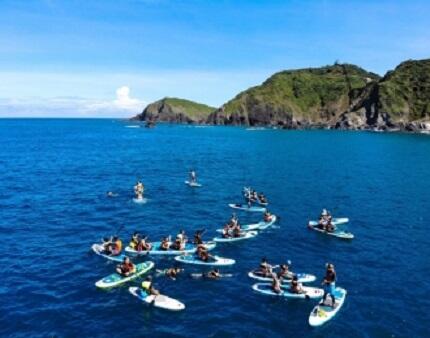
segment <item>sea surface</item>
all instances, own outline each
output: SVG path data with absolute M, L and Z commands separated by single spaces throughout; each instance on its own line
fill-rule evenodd
M 430 337 L 430 331 L 430 136 L 413 134 L 327 131 L 248 130 L 232 127 L 201 127 L 160 125 L 153 129 L 129 127 L 130 122 L 121 120 L 3 119 L 0 123 L 0 233 L 1 237 L 0 336 L 13 337 L 278 337 Z M 230 245 L 219 245 L 214 252 L 222 256 L 237 259 L 237 264 L 223 271 L 233 273 L 233 277 L 216 281 L 192 280 L 187 274 L 200 269 L 185 265 L 185 274 L 176 281 L 156 277 L 155 283 L 162 293 L 181 301 L 187 306 L 184 312 L 174 313 L 148 307 L 128 293 L 128 285 L 139 285 L 140 280 L 108 291 L 98 290 L 93 283 L 114 271 L 116 265 L 91 252 L 90 245 L 117 231 L 126 244 L 132 232 L 138 230 L 156 240 L 184 228 L 190 236 L 197 229 L 206 229 L 205 238 L 211 239 L 233 212 L 226 204 L 242 201 L 242 186 L 251 186 L 267 195 L 270 201 L 270 210 L 281 218 L 278 225 L 253 239 Z M 263 256 L 273 263 L 292 262 L 293 271 L 312 273 L 318 276 L 317 287 L 323 276 L 326 262 L 335 263 L 339 284 L 349 292 L 345 304 L 333 321 L 317 329 L 308 326 L 308 317 L 316 301 L 290 300 L 257 294 L 250 287 L 255 282 L 247 277 L 247 272 L 256 267 Z M 317 217 L 322 208 L 328 208 L 335 216 L 351 218 L 346 228 L 356 236 L 349 242 L 306 229 L 307 221 Z M 138 178 L 144 181 L 149 202 L 141 205 L 132 202 L 132 188 Z M 202 188 L 192 190 L 183 183 L 191 167 L 197 171 Z M 242 223 L 259 221 L 261 215 L 237 213 Z M 153 258 L 158 269 L 174 265 L 173 259 Z M 119 193 L 117 198 L 106 198 L 107 190 Z

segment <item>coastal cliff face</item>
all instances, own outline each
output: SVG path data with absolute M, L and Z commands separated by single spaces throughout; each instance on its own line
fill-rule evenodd
M 384 130 L 389 129 L 396 129 L 412 131 L 425 130 L 430 130 L 430 60 L 422 60 L 418 61 L 407 61 L 402 63 L 393 71 L 388 72 L 384 77 L 377 82 L 369 84 L 365 89 L 362 96 L 343 114 L 335 127 L 348 129 L 355 128 L 368 128 Z
M 204 123 L 218 125 L 270 126 L 291 129 L 314 128 L 339 129 L 405 130 L 410 131 L 430 130 L 430 59 L 414 61 L 405 61 L 381 78 L 377 75 L 354 65 L 346 64 L 337 64 L 325 67 L 283 71 L 273 75 L 260 85 L 247 89 L 217 109 L 191 101 L 167 98 L 148 105 L 143 112 L 134 118 L 139 120 L 184 123 Z
M 144 109 L 142 113 L 132 118 L 135 120 L 150 122 L 159 122 L 186 123 L 204 123 L 207 121 L 208 115 L 216 109 L 216 108 L 202 104 L 187 100 L 175 98 L 165 98 L 150 104 Z
M 366 85 L 378 80 L 379 76 L 352 65 L 335 65 L 326 67 L 284 71 L 273 75 L 261 85 L 248 89 L 235 97 L 209 116 L 208 123 L 221 124 L 271 125 L 286 128 L 297 128 L 320 127 L 334 124 L 340 116 L 362 92 Z

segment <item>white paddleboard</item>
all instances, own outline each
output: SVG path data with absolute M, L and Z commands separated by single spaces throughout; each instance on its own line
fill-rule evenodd
M 314 327 L 323 325 L 325 323 L 334 318 L 343 305 L 346 297 L 347 292 L 344 288 L 336 287 L 335 292 L 335 306 L 333 307 L 331 306 L 332 302 L 331 297 L 328 295 L 326 298 L 326 303 L 325 305 L 322 299 L 317 306 L 316 305 L 310 314 L 309 319 L 309 325 Z
M 213 240 L 213 241 L 219 243 L 227 243 L 239 241 L 256 237 L 258 233 L 255 231 L 249 231 L 244 233 L 239 237 L 228 237 L 230 238 L 216 237 Z
M 202 184 L 196 182 L 192 182 L 187 180 L 186 182 L 185 180 L 185 184 L 191 187 L 202 187 Z
M 252 286 L 253 290 L 263 294 L 274 296 L 279 296 L 288 298 L 301 299 L 318 299 L 323 297 L 324 291 L 323 289 L 312 287 L 308 287 L 302 286 L 303 293 L 294 293 L 290 291 L 290 285 L 281 285 L 281 292 L 277 293 L 273 291 L 270 283 L 257 283 Z
M 146 303 L 151 305 L 155 307 L 171 311 L 180 311 L 185 309 L 185 305 L 177 300 L 164 295 L 149 295 L 142 289 L 138 287 L 130 287 L 129 292 Z

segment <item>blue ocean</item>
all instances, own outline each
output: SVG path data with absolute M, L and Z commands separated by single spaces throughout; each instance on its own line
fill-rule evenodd
M 0 123 L 0 230 L 2 243 L 0 295 L 0 336 L 8 337 L 282 337 L 429 337 L 430 277 L 430 136 L 417 134 L 326 131 L 249 130 L 236 127 L 207 127 L 176 125 L 160 125 L 153 129 L 141 128 L 125 120 L 3 119 Z M 140 231 L 155 241 L 184 229 L 190 237 L 196 229 L 206 229 L 205 239 L 211 239 L 233 213 L 227 203 L 243 202 L 241 191 L 245 185 L 265 193 L 270 202 L 269 209 L 280 218 L 278 224 L 247 241 L 218 245 L 213 252 L 223 257 L 234 258 L 238 263 L 221 271 L 232 273 L 232 277 L 213 281 L 192 279 L 188 274 L 202 269 L 187 264 L 184 274 L 175 281 L 162 277 L 154 277 L 154 283 L 161 292 L 183 302 L 187 308 L 181 312 L 167 312 L 144 304 L 128 293 L 128 286 L 140 285 L 141 279 L 107 291 L 97 289 L 94 282 L 114 272 L 115 263 L 94 254 L 90 245 L 117 232 L 126 245 L 133 231 Z M 320 328 L 310 328 L 308 317 L 317 300 L 290 300 L 258 294 L 250 288 L 254 282 L 246 274 L 258 265 L 263 256 L 276 265 L 291 260 L 293 271 L 315 274 L 319 279 L 311 285 L 319 286 L 325 272 L 325 262 L 335 263 L 339 285 L 349 291 L 345 303 L 335 318 Z M 337 217 L 350 217 L 346 229 L 356 236 L 348 241 L 324 235 L 307 229 L 307 221 L 317 218 L 323 207 Z M 147 204 L 133 204 L 133 186 L 138 178 L 145 182 Z M 192 189 L 183 183 L 191 167 L 197 171 L 202 188 Z M 258 222 L 261 214 L 236 212 L 242 224 Z M 154 258 L 157 269 L 174 266 L 173 258 Z M 107 190 L 119 194 L 114 198 L 106 198 Z

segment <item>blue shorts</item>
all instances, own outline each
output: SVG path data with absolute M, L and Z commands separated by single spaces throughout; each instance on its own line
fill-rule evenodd
M 326 293 L 334 295 L 335 291 L 335 282 L 331 282 L 333 283 L 327 284 L 324 285 L 324 289 L 325 293 Z

